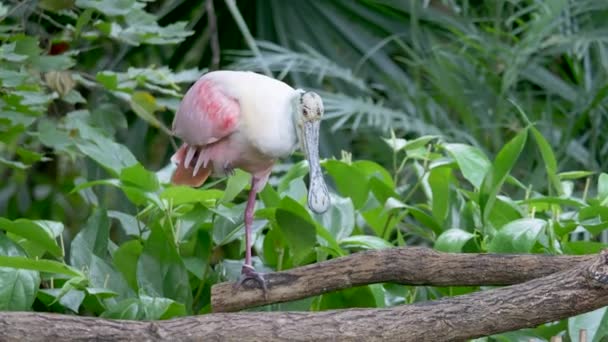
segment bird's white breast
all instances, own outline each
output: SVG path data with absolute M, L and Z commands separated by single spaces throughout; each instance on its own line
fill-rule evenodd
M 285 83 L 269 77 L 252 72 L 232 71 L 217 71 L 205 75 L 222 86 L 223 90 L 233 97 L 237 99 L 240 105 L 241 113 L 238 130 L 240 134 L 244 134 L 251 144 L 255 146 L 260 152 L 273 158 L 283 157 L 292 153 L 297 144 L 297 135 L 295 129 L 293 116 L 293 100 L 297 93 L 294 89 Z

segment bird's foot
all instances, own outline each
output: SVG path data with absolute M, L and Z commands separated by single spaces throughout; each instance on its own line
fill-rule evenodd
M 267 286 L 266 281 L 264 278 L 264 274 L 256 272 L 254 268 L 250 265 L 244 264 L 242 268 L 241 275 L 238 280 L 233 286 L 233 290 L 235 290 L 242 286 L 245 283 L 251 281 L 257 283 L 257 288 L 263 289 L 262 290 L 265 298 L 267 291 Z

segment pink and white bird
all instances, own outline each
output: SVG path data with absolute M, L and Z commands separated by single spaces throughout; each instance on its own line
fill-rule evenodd
M 318 145 L 320 121 L 324 111 L 321 97 L 315 93 L 293 88 L 281 81 L 252 72 L 232 71 L 214 71 L 203 75 L 185 94 L 173 122 L 173 134 L 183 140 L 183 144 L 171 159 L 178 166 L 172 178 L 172 183 L 200 187 L 210 175 L 224 176 L 239 168 L 252 174 L 251 189 L 249 194 L 244 216 L 246 243 L 246 257 L 237 286 L 249 279 L 257 280 L 265 290 L 266 286 L 263 276 L 254 270 L 251 260 L 251 239 L 253 218 L 256 195 L 266 184 L 274 163 L 277 159 L 291 155 L 299 143 L 308 160 L 310 175 L 308 206 L 316 213 L 325 212 L 329 206 L 329 195 L 319 163 Z

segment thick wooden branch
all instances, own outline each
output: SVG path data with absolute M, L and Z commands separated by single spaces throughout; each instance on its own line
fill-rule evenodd
M 264 305 L 295 300 L 350 287 L 374 283 L 391 282 L 413 285 L 453 286 L 508 285 L 520 283 L 571 268 L 581 262 L 592 260 L 595 256 L 509 255 L 481 254 L 441 253 L 428 248 L 416 247 L 405 247 L 356 253 L 348 256 L 285 271 L 272 273 L 266 275 L 268 289 L 265 297 L 255 282 L 253 287 L 247 287 L 247 283 L 236 291 L 231 283 L 215 284 L 212 289 L 212 307 L 214 312 L 229 312 Z
M 91 340 L 104 341 L 142 340 L 152 341 L 169 340 L 173 341 L 200 340 L 208 341 L 227 340 L 270 341 L 285 340 L 404 341 L 456 341 L 539 325 L 593 310 L 608 305 L 608 250 L 593 260 L 579 264 L 570 269 L 520 284 L 429 302 L 383 309 L 359 309 L 318 312 L 220 313 L 164 321 L 146 322 L 122 321 L 39 313 L 0 313 L 0 341 L 56 341 Z

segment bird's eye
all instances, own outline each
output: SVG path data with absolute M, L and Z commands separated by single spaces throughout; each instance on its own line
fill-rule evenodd
M 304 107 L 303 110 L 303 115 L 307 117 L 309 113 L 309 112 L 308 108 Z

